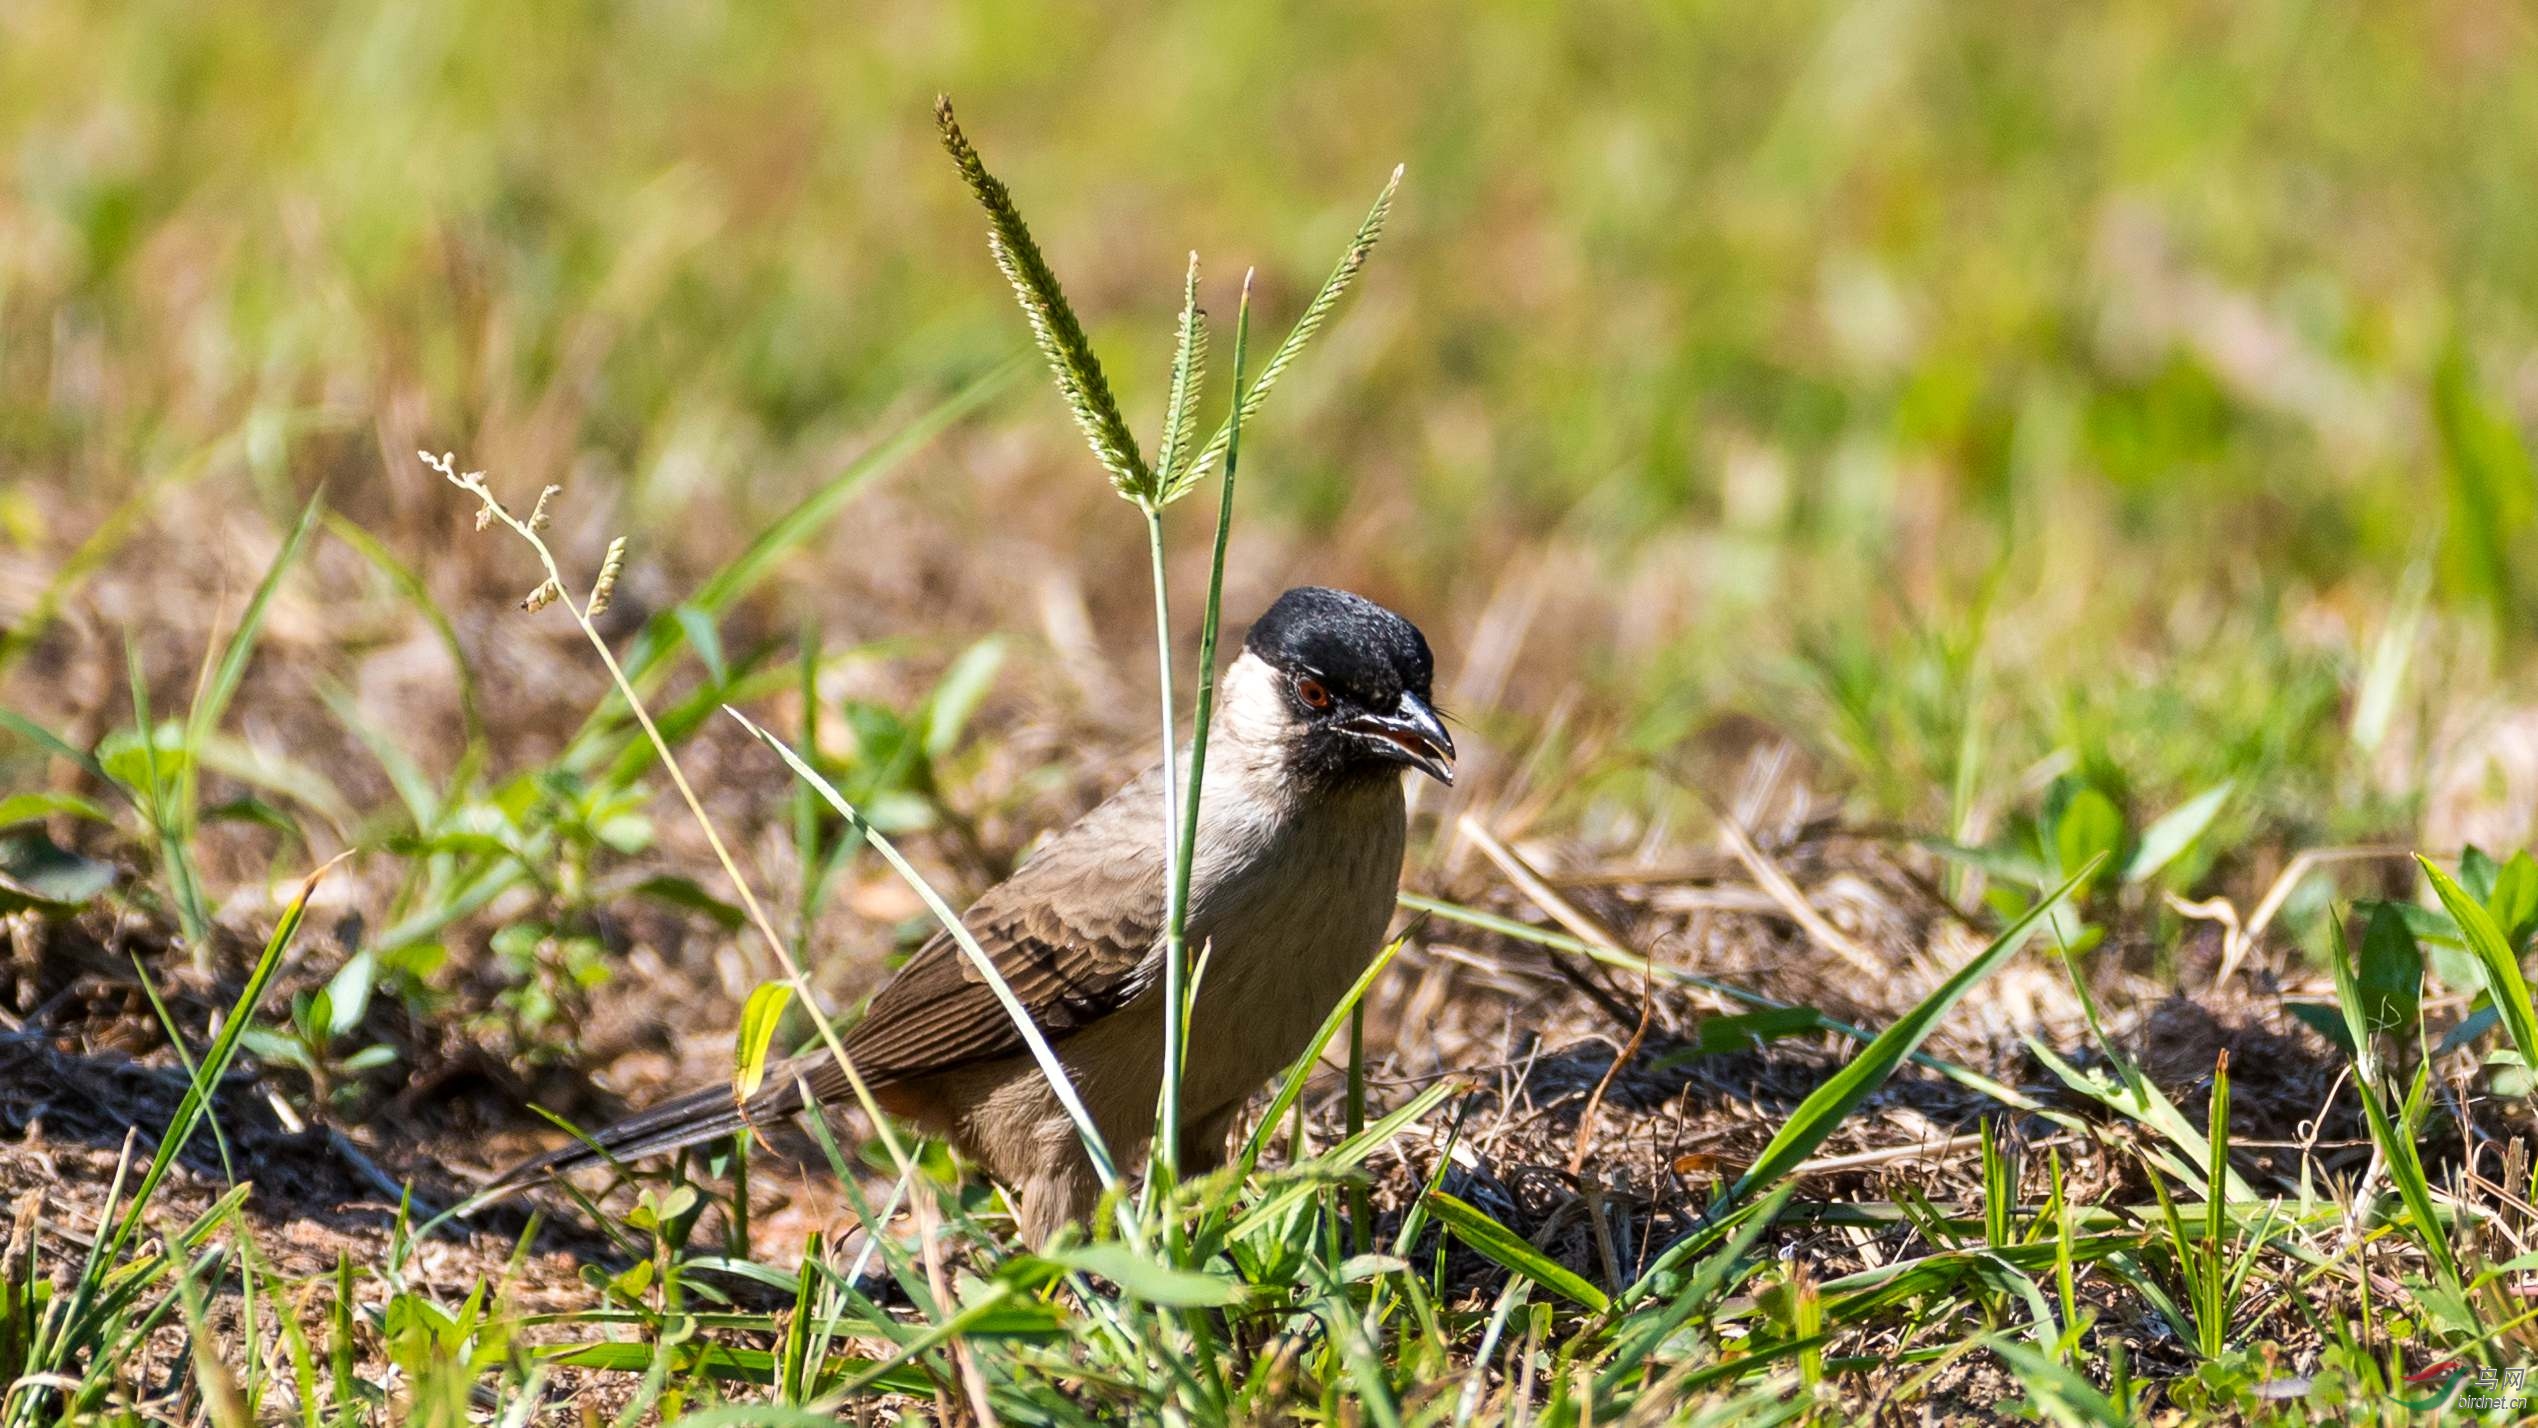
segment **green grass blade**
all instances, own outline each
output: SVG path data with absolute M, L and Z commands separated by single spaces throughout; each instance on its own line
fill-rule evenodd
M 1757 1188 L 1773 1184 L 1813 1152 L 1849 1114 L 1879 1088 L 1964 994 L 2004 963 L 2025 941 L 2032 930 L 2092 874 L 2101 859 L 2094 859 L 2036 904 L 1927 997 L 1882 1033 L 1815 1092 L 1811 1093 L 1722 1198 L 1722 1205 L 1736 1203 Z
M 1424 1201 L 1432 1213 L 1470 1247 L 1495 1264 L 1600 1313 L 1610 1308 L 1611 1300 L 1604 1290 L 1542 1253 L 1522 1237 L 1477 1208 L 1446 1192 L 1436 1191 Z
M 2210 826 L 2233 789 L 2233 783 L 2225 781 L 2161 816 L 2146 829 L 2122 876 L 2125 883 L 2136 884 L 2150 880 L 2193 845 Z
M 1235 329 L 1233 368 L 1235 440 L 1229 447 L 1221 491 L 1195 684 L 1192 735 L 1181 805 L 1167 821 L 1169 879 L 1165 939 L 1165 1054 L 1156 1124 L 1156 1159 L 1168 1183 L 1179 1173 L 1180 1089 L 1186 1051 L 1188 1017 L 1195 989 L 1188 985 L 1187 919 L 1215 690 L 1214 686 L 1225 564 L 1237 470 L 1240 406 L 1245 367 L 1249 316 L 1249 281 L 1247 277 Z M 1156 509 L 1145 511 L 1155 560 L 1157 628 L 1165 705 L 1162 736 L 1166 748 L 1164 786 L 1168 807 L 1172 796 L 1169 747 L 1173 740 L 1161 525 Z
M 1611 1393 L 1642 1369 L 1645 1359 L 1697 1313 L 1715 1309 L 1715 1300 L 1764 1233 L 1776 1222 L 1797 1188 L 1795 1182 L 1785 1182 L 1768 1195 L 1734 1211 L 1713 1228 L 1725 1241 L 1706 1237 L 1695 1251 L 1706 1250 L 1706 1258 L 1678 1282 L 1669 1284 L 1662 1304 L 1644 1304 L 1640 1285 L 1633 1285 L 1622 1299 L 1635 1310 L 1624 1322 L 1607 1366 L 1597 1380 L 1598 1393 Z M 1669 1276 L 1679 1273 L 1668 1266 Z
M 1327 1046 L 1371 987 L 1404 945 L 1399 938 L 1385 945 L 1325 1019 L 1289 1071 L 1272 1102 L 1257 1121 L 1237 1160 L 1241 1175 L 1248 1177 L 1257 1165 L 1269 1139 L 1297 1101 Z
M 432 595 L 422 576 L 398 557 L 395 552 L 364 527 L 340 514 L 329 510 L 322 519 L 327 532 L 355 550 L 389 581 L 430 627 L 452 666 L 465 741 L 472 747 L 485 741 L 485 731 L 476 676 L 454 624 Z
M 1760 1011 L 1804 1013 L 1817 1017 L 1822 1029 L 1864 1044 L 1875 1041 L 1876 1032 L 1720 980 L 1685 972 L 1678 968 L 1482 910 L 1405 891 L 1395 899 L 1403 908 L 1578 956 L 1672 985 L 1699 988 Z M 1911 1062 L 1999 1102 L 2077 1130 L 2084 1129 L 2082 1121 L 2004 1083 L 1948 1061 L 1915 1050 L 1909 1058 Z
M 2494 1006 L 2524 1063 L 2538 1069 L 2538 1012 L 2534 1012 L 2529 985 L 2505 935 L 2485 908 L 2425 857 L 2417 853 L 2416 858 L 2443 906 L 2460 928 Z
M 0 708 L 0 729 L 6 729 L 40 748 L 50 755 L 61 758 L 77 766 L 104 787 L 128 803 L 138 803 L 132 791 L 110 775 L 93 753 L 81 749 L 39 724 L 13 711 Z
M 2202 1250 L 2205 1260 L 2202 1280 L 2207 1300 L 2198 1322 L 2205 1336 L 2206 1357 L 2218 1358 L 2226 1337 L 2227 1319 L 2228 1276 L 2225 1270 L 2226 1197 L 2207 1188 L 2206 1209 Z M 2209 1140 L 2207 1164 L 2216 1170 L 2228 1168 L 2230 1087 L 2226 1049 L 2219 1056 L 2206 1109 Z
M 2446 1285 L 2456 1289 L 2460 1282 L 2460 1268 L 2432 1198 L 2429 1182 L 2414 1136 L 2401 1131 L 2388 1112 L 2362 994 L 2340 918 L 2329 917 L 2331 963 L 2339 1000 L 2357 1051 L 2355 1078 L 2368 1129 L 2412 1222 L 2416 1238 L 2425 1248 Z M 2457 892 L 2456 886 L 2436 872 L 2436 888 Z M 2462 897 L 2462 905 L 2482 916 L 2482 909 Z
M 1989 1336 L 1984 1342 L 2010 1366 L 2028 1392 L 2039 1413 L 2058 1424 L 2096 1428 L 2121 1428 L 2134 1420 L 2080 1373 L 2005 1335 Z
M 1052 1264 L 1098 1275 L 1112 1282 L 1128 1298 L 1170 1307 L 1229 1307 L 1241 1303 L 1247 1291 L 1240 1281 L 1221 1275 L 1175 1268 L 1149 1258 L 1118 1242 L 1097 1242 L 1052 1251 L 1044 1257 Z
M 126 635 L 126 660 L 131 702 L 143 757 L 144 788 L 139 792 L 159 848 L 183 936 L 198 970 L 209 969 L 208 917 L 202 905 L 200 889 L 186 841 L 186 829 L 180 809 L 170 805 L 176 781 L 160 768 L 159 757 L 160 743 L 139 650 Z
M 304 917 L 309 899 L 324 876 L 350 853 L 346 852 L 311 872 L 282 912 L 240 994 L 200 1064 L 113 1238 L 118 1246 L 129 1241 L 157 1187 L 207 1111 L 209 1100 L 228 1068 L 264 994 L 280 970 L 284 955 Z
M 736 710 L 726 710 L 753 736 L 773 750 L 799 778 L 810 784 L 839 816 L 874 848 L 918 895 L 968 958 L 1015 1024 L 1047 1082 L 1068 1113 L 1106 1189 L 1115 1188 L 1120 1176 L 1100 1133 L 1041 1030 L 956 913 L 909 862 L 823 777 L 783 742 Z
M 198 1074 L 196 1062 L 184 1046 L 178 1025 L 165 1003 L 140 954 L 134 952 L 130 958 L 136 974 L 136 980 L 162 1031 L 176 1055 L 181 1069 L 190 1082 Z M 216 1112 L 207 1107 L 205 1115 L 213 1135 L 225 1178 L 234 1185 L 237 1177 L 229 1146 Z
M 763 1080 L 775 1032 L 791 999 L 793 988 L 790 982 L 778 980 L 763 983 L 752 992 L 745 1005 L 735 1043 L 734 1096 L 744 1102 L 755 1095 Z
M 288 571 L 296 564 L 323 509 L 323 490 L 309 500 L 257 586 L 222 652 L 214 672 L 188 714 L 187 747 L 198 746 L 204 735 L 219 725 L 242 682 L 275 594 Z

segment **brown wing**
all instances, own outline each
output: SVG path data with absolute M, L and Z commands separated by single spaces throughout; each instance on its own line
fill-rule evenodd
M 1160 775 L 1150 770 L 1055 838 L 1013 876 L 981 896 L 962 920 L 1039 1029 L 1054 1043 L 1134 1001 L 1160 977 L 1160 962 L 1152 955 L 1165 912 Z M 1027 1043 L 969 955 L 945 932 L 928 941 L 875 998 L 866 1017 L 846 1034 L 845 1046 L 861 1074 L 876 1084 L 932 1074 L 965 1064 L 1023 1054 Z
M 1053 840 L 1014 876 L 982 896 L 962 919 L 1036 1024 L 1054 1043 L 1133 1002 L 1160 977 L 1159 959 L 1150 957 L 1164 917 L 1164 868 L 1159 770 L 1150 770 Z M 868 1084 L 883 1085 L 1023 1052 L 1025 1044 L 1013 1021 L 966 953 L 945 933 L 929 941 L 876 997 L 867 1016 L 846 1034 L 845 1046 Z M 612 1158 L 632 1159 L 693 1145 L 789 1114 L 801 1106 L 805 1082 L 815 1100 L 831 1102 L 845 1093 L 845 1079 L 826 1052 L 814 1052 L 771 1070 L 765 1086 L 746 1108 L 733 1103 L 730 1085 L 710 1086 L 595 1131 L 593 1145 L 576 1142 L 514 1167 L 488 1184 L 470 1203 L 480 1205 L 540 1178 Z

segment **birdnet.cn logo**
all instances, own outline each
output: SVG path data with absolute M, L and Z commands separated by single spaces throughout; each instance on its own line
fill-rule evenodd
M 2449 1407 L 2475 1412 L 2497 1409 L 2520 1411 L 2528 1408 L 2529 1368 L 2498 1368 L 2450 1360 L 2407 1375 L 2404 1392 L 2392 1395 L 2402 1406 L 2418 1411 Z

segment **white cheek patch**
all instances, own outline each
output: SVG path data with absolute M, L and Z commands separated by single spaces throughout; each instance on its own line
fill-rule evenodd
M 1223 698 L 1217 717 L 1227 722 L 1229 730 L 1251 738 L 1276 739 L 1294 730 L 1299 724 L 1281 676 L 1265 661 L 1247 649 L 1229 668 L 1223 682 Z

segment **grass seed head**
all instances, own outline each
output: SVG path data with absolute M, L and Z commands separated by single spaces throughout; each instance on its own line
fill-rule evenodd
M 606 552 L 601 569 L 586 603 L 585 616 L 594 620 L 608 609 L 621 572 L 628 546 L 627 537 L 620 535 L 612 540 Z
M 943 146 L 988 218 L 990 254 L 1015 295 L 1061 395 L 1094 454 L 1122 494 L 1141 503 L 1158 499 L 1162 491 L 1121 413 L 1106 376 L 1077 317 L 1005 185 L 988 172 L 978 152 L 959 125 L 948 95 L 937 95 L 934 114 Z

